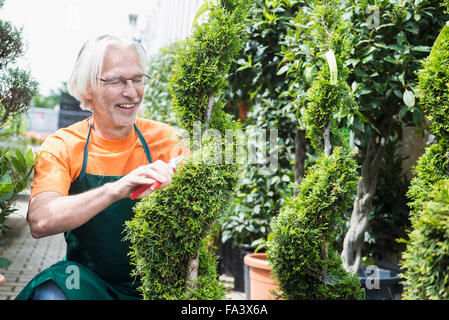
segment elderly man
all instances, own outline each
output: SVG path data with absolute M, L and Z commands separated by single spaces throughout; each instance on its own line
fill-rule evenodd
M 130 200 L 130 194 L 141 185 L 150 185 L 157 181 L 162 183 L 162 188 L 170 184 L 173 171 L 167 164 L 168 160 L 182 153 L 182 149 L 174 139 L 174 130 L 165 124 L 137 118 L 137 112 L 144 94 L 145 53 L 140 44 L 113 36 L 102 36 L 85 44 L 80 52 L 73 72 L 68 82 L 69 92 L 81 102 L 81 107 L 92 111 L 92 117 L 60 130 L 48 137 L 41 146 L 42 155 L 36 165 L 27 218 L 32 236 L 39 238 L 64 232 L 67 245 L 66 257 L 34 277 L 15 299 L 136 299 L 140 297 L 136 289 L 140 281 L 130 276 L 132 269 L 127 255 L 130 243 L 122 240 L 124 223 L 133 217 L 132 209 L 137 200 Z M 152 192 L 150 188 L 137 198 L 141 199 Z

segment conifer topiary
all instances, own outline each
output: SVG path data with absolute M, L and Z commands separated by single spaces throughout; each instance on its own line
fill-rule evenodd
M 317 150 L 323 154 L 305 176 L 298 188 L 298 196 L 290 199 L 272 223 L 272 233 L 268 242 L 268 259 L 272 267 L 273 274 L 279 284 L 280 293 L 287 299 L 358 299 L 361 295 L 361 287 L 357 276 L 345 271 L 340 257 L 335 247 L 336 238 L 342 231 L 344 214 L 350 210 L 358 181 L 356 161 L 351 157 L 348 136 L 335 119 L 336 112 L 353 107 L 346 79 L 348 72 L 344 67 L 344 60 L 348 57 L 351 47 L 347 24 L 343 20 L 338 8 L 338 2 L 321 2 L 314 6 L 310 19 L 313 23 L 309 26 L 318 54 L 323 58 L 309 90 L 308 90 L 303 122 L 308 136 Z
M 412 230 L 409 234 L 409 240 L 405 241 L 407 245 L 400 264 L 406 271 L 401 275 L 405 278 L 403 299 L 449 299 L 449 281 L 448 277 L 449 267 L 449 225 L 448 221 L 449 195 L 449 72 L 449 26 L 445 25 L 435 42 L 431 52 L 424 62 L 423 67 L 419 72 L 419 100 L 430 123 L 430 130 L 436 136 L 437 142 L 426 149 L 426 153 L 420 158 L 414 170 L 416 177 L 412 180 L 408 195 L 411 199 L 411 214 Z
M 216 157 L 217 147 L 223 151 L 224 133 L 228 129 L 235 129 L 240 126 L 223 110 L 224 103 L 219 98 L 226 84 L 226 78 L 232 61 L 244 44 L 244 30 L 248 4 L 246 0 L 209 1 L 210 8 L 208 21 L 196 27 L 191 38 L 187 39 L 185 47 L 177 56 L 173 75 L 170 82 L 170 90 L 179 126 L 192 137 L 198 128 L 206 137 L 205 130 L 212 129 L 223 135 L 219 139 L 204 138 L 200 148 L 195 149 L 188 145 L 192 152 L 173 176 L 171 184 L 163 189 L 157 190 L 138 203 L 134 209 L 135 217 L 126 223 L 126 237 L 132 244 L 130 255 L 132 263 L 135 267 L 133 274 L 141 277 L 142 285 L 139 289 L 145 299 L 224 299 L 225 290 L 218 280 L 215 258 L 210 247 L 210 234 L 220 215 L 226 207 L 239 181 L 239 168 L 235 161 L 225 161 L 223 156 Z

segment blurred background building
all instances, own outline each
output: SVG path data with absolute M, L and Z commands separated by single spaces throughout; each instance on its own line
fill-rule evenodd
M 204 2 L 204 0 L 155 0 L 151 12 L 142 14 L 136 13 L 130 13 L 129 17 L 130 33 L 132 37 L 141 42 L 147 51 L 148 56 L 156 53 L 159 49 L 168 45 L 177 40 L 183 40 L 191 34 L 193 21 L 197 11 Z

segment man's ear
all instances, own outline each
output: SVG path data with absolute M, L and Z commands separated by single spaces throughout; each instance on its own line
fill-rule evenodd
M 86 92 L 83 96 L 83 99 L 86 105 L 91 105 L 93 100 L 94 95 L 92 90 L 91 85 L 88 85 Z

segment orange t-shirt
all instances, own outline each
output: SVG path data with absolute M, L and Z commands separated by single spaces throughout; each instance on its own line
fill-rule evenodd
M 31 186 L 31 197 L 43 191 L 56 191 L 65 196 L 67 195 L 71 184 L 80 174 L 82 168 L 84 149 L 89 129 L 88 118 L 68 127 L 57 130 L 54 134 L 48 136 L 39 149 L 43 152 L 35 167 L 33 182 Z M 144 149 L 135 130 L 128 137 L 118 140 L 108 140 L 103 138 L 92 129 L 89 142 L 86 173 L 98 175 L 125 175 L 140 166 L 148 164 Z M 152 161 L 161 160 L 166 162 L 182 153 L 182 148 L 178 143 L 176 139 L 178 135 L 174 128 L 159 122 L 143 119 L 137 119 L 136 124 L 143 136 L 150 150 Z

